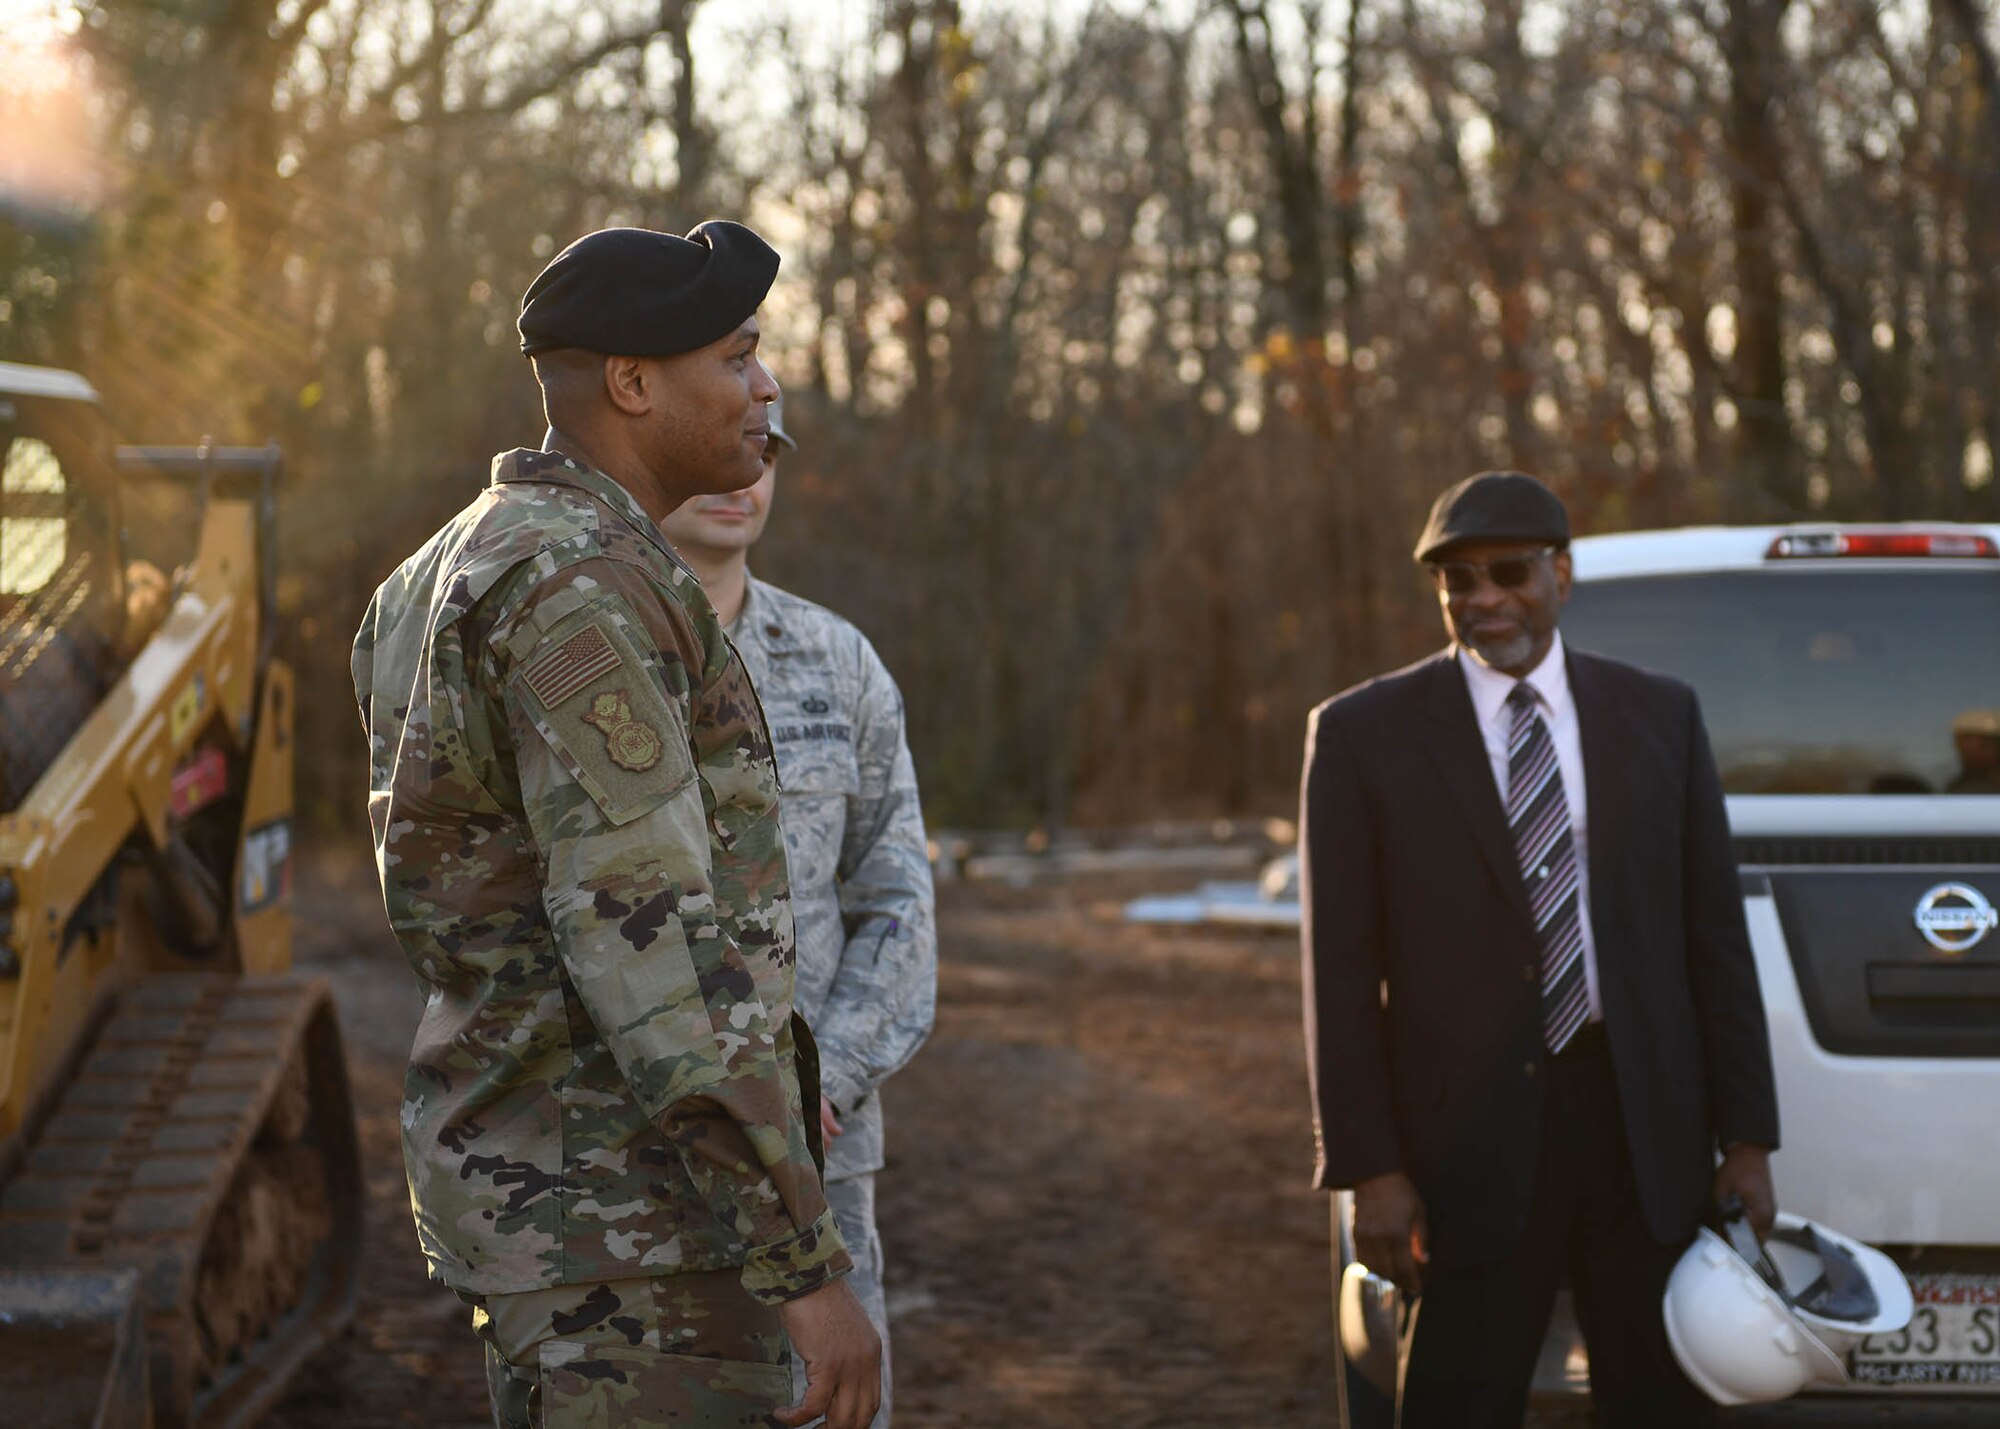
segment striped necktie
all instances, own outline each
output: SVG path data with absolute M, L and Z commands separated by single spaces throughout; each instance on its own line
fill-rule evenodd
M 1583 960 L 1579 876 L 1565 791 L 1552 735 L 1537 706 L 1536 690 L 1523 680 L 1507 696 L 1513 715 L 1509 743 L 1509 782 L 1506 812 L 1541 950 L 1541 991 L 1543 1038 L 1549 1052 L 1559 1052 L 1589 1018 L 1589 1004 Z

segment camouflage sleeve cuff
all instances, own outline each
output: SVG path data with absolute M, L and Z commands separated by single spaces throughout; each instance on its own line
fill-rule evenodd
M 820 1086 L 822 1093 L 842 1115 L 851 1113 L 872 1089 L 866 1079 L 855 1072 L 845 1055 L 821 1043 Z
M 811 1226 L 783 1239 L 750 1247 L 740 1276 L 745 1291 L 762 1303 L 774 1305 L 798 1298 L 827 1285 L 849 1273 L 854 1265 L 836 1226 L 831 1209 L 824 1209 Z

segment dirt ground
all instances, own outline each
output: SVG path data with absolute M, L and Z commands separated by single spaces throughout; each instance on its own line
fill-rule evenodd
M 1062 1429 L 1110 1424 L 1200 1429 L 1333 1423 L 1326 1203 L 1311 1191 L 1295 945 L 1287 936 L 1138 929 L 1111 916 L 1132 883 L 1021 890 L 955 885 L 941 890 L 941 1000 L 935 1037 L 885 1092 L 893 1161 L 880 1186 L 901 1429 Z M 351 1336 L 308 1369 L 266 1423 L 274 1429 L 469 1429 L 487 1423 L 479 1353 L 460 1302 L 424 1278 L 406 1205 L 396 1121 L 401 1071 L 420 999 L 382 918 L 366 864 L 321 857 L 300 888 L 299 963 L 335 982 L 352 1064 L 370 1200 L 361 1307 Z

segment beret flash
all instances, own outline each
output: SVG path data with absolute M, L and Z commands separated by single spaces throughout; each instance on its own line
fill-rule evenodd
M 1414 553 L 1418 562 L 1438 559 L 1452 547 L 1472 541 L 1497 540 L 1531 541 L 1566 547 L 1571 538 L 1567 512 L 1560 499 L 1536 478 L 1517 471 L 1492 471 L 1476 474 L 1449 488 L 1436 499 Z
M 754 313 L 774 281 L 780 262 L 778 254 L 749 227 L 726 220 L 709 220 L 692 229 L 685 238 L 640 228 L 609 228 L 586 234 L 558 253 L 529 286 L 523 298 L 518 323 L 522 352 L 529 357 L 555 349 L 574 348 L 617 356 L 668 356 L 691 351 L 722 339 Z

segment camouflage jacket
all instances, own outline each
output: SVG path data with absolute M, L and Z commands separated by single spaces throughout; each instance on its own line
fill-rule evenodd
M 823 1089 L 842 1114 L 843 1134 L 827 1146 L 828 1180 L 873 1171 L 883 1164 L 883 1126 L 877 1087 L 910 1059 L 931 1031 L 935 1011 L 936 945 L 932 880 L 913 766 L 905 739 L 903 706 L 898 688 L 875 650 L 856 627 L 823 607 L 750 578 L 744 606 L 730 633 L 756 683 L 769 718 L 782 784 L 782 806 L 798 938 L 797 999 L 819 1043 Z
M 432 1273 L 455 1288 L 493 1294 L 591 1280 L 741 1267 L 746 1290 L 770 1303 L 807 1293 L 850 1268 L 808 1151 L 791 1022 L 794 934 L 767 729 L 748 678 L 705 597 L 634 499 L 613 480 L 555 453 L 519 450 L 495 458 L 492 484 L 379 588 L 356 640 L 352 671 L 371 750 L 370 813 L 388 917 L 429 995 L 411 1057 L 401 1117 L 413 1210 Z

